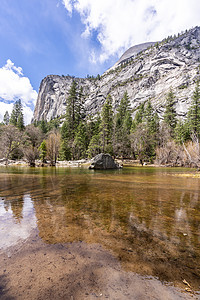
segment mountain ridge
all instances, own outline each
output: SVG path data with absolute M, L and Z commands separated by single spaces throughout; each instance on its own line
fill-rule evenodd
M 112 70 L 124 63 L 125 63 L 129 60 L 132 59 L 141 52 L 145 50 L 151 46 L 155 45 L 157 43 L 155 42 L 145 42 L 147 43 L 143 43 L 136 45 L 135 45 L 131 47 L 127 50 L 126 50 L 115 64 L 109 69 L 104 73 L 111 71 L 109 70 Z
M 101 108 L 105 102 L 107 95 L 111 94 L 113 101 L 113 109 L 116 109 L 125 91 L 127 91 L 130 99 L 132 109 L 135 111 L 140 104 L 150 99 L 154 107 L 160 116 L 162 116 L 166 94 L 172 88 L 176 98 L 176 107 L 178 115 L 183 118 L 186 115 L 194 89 L 195 83 L 199 76 L 200 52 L 200 27 L 196 27 L 174 37 L 168 37 L 161 42 L 140 44 L 129 48 L 121 57 L 115 65 L 100 76 L 96 78 L 75 78 L 70 76 L 48 75 L 41 81 L 37 102 L 35 108 L 33 120 L 38 121 L 44 119 L 48 121 L 65 114 L 66 103 L 72 81 L 76 81 L 78 88 L 82 87 L 85 100 L 85 105 L 87 114 L 96 114 Z

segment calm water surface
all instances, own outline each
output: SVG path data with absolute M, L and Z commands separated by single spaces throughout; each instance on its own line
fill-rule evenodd
M 144 274 L 156 276 L 164 281 L 177 282 L 185 279 L 192 284 L 195 289 L 199 290 L 200 280 L 200 179 L 175 176 L 179 173 L 187 171 L 183 169 L 171 169 L 149 168 L 125 168 L 121 170 L 104 172 L 80 169 L 59 168 L 0 168 L 0 250 L 4 251 L 22 239 L 26 239 L 35 228 L 44 243 L 61 243 L 79 241 L 84 241 L 88 243 L 97 243 L 112 251 L 121 262 L 124 269 Z

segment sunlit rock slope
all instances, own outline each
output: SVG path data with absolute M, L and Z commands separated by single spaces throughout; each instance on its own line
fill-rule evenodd
M 42 80 L 40 87 L 33 120 L 49 120 L 64 114 L 69 90 L 73 80 L 77 82 L 79 89 L 82 85 L 85 99 L 85 105 L 88 113 L 93 114 L 99 111 L 104 103 L 107 96 L 110 92 L 113 100 L 113 109 L 115 110 L 125 91 L 127 91 L 130 99 L 133 110 L 133 114 L 139 104 L 150 99 L 160 116 L 162 116 L 166 95 L 171 87 L 176 95 L 176 105 L 178 116 L 185 116 L 187 112 L 195 86 L 195 82 L 199 75 L 200 53 L 200 27 L 196 27 L 177 36 L 167 38 L 161 42 L 155 43 L 146 43 L 132 47 L 125 52 L 116 64 L 99 78 L 75 78 L 68 76 L 49 75 Z

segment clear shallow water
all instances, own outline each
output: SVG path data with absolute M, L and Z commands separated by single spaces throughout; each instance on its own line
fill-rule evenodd
M 33 229 L 37 228 L 40 238 L 46 243 L 52 244 L 79 241 L 84 241 L 88 243 L 98 243 L 111 250 L 121 262 L 124 269 L 144 274 L 156 276 L 162 280 L 177 282 L 185 279 L 192 284 L 195 289 L 199 289 L 200 281 L 200 180 L 195 178 L 179 177 L 175 174 L 189 171 L 182 169 L 170 169 L 148 168 L 124 168 L 124 170 L 97 172 L 82 169 L 57 168 L 0 168 L 0 249 L 3 250 L 15 244 L 21 239 L 26 239 Z

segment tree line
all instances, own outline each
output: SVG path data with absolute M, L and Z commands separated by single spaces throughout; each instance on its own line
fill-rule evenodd
M 149 100 L 141 104 L 135 112 L 133 112 L 127 91 L 125 92 L 115 112 L 113 111 L 112 98 L 110 94 L 107 97 L 101 111 L 94 116 L 86 114 L 85 107 L 83 89 L 78 87 L 74 79 L 70 88 L 67 100 L 66 112 L 64 118 L 57 118 L 48 122 L 44 120 L 25 126 L 24 122 L 22 105 L 20 100 L 15 102 L 11 115 L 6 112 L 0 128 L 0 156 L 6 160 L 26 158 L 31 166 L 35 166 L 35 160 L 40 158 L 41 162 L 44 163 L 48 160 L 54 166 L 57 160 L 76 160 L 90 158 L 102 152 L 111 154 L 113 157 L 137 159 L 142 165 L 146 162 L 155 162 L 162 165 L 187 166 L 199 166 L 200 162 L 199 142 L 200 130 L 200 91 L 199 82 L 197 82 L 193 94 L 188 112 L 184 119 L 178 118 L 176 111 L 176 99 L 172 88 L 166 96 L 163 116 L 161 120 Z

